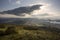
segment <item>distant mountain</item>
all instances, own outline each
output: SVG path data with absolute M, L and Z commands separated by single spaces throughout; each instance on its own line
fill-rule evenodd
M 38 24 L 43 22 L 45 20 L 39 19 L 41 20 L 34 18 L 0 18 L 0 23 L 5 23 L 16 24 L 28 24 L 26 25 L 31 24 Z
M 46 21 L 46 20 L 41 19 L 29 18 L 0 18 L 0 24 L 5 24 L 3 23 L 8 24 L 14 24 L 23 25 L 27 25 L 34 26 L 32 25 L 37 26 L 38 26 L 42 24 L 43 25 L 46 27 L 52 27 L 59 28 L 60 30 L 60 24 L 55 24 L 47 22 Z
M 23 24 L 28 20 L 21 18 L 0 18 L 0 23 L 4 23 L 15 24 Z

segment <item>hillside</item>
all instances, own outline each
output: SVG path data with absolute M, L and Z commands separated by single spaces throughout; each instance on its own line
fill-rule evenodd
M 20 25 L 8 24 L 0 24 L 0 40 L 60 40 L 60 29 L 54 28 L 49 28 L 48 26 L 48 28 L 44 26 L 38 26 L 40 27 L 34 26 L 30 26 L 24 25 Z

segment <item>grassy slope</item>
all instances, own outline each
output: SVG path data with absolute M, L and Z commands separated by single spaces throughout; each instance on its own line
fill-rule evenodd
M 49 31 L 42 28 L 39 29 L 32 26 L 26 26 L 18 25 L 6 24 L 0 24 L 0 40 L 60 40 L 60 32 L 58 33 L 54 31 Z M 51 30 L 51 29 L 50 28 L 50 30 Z

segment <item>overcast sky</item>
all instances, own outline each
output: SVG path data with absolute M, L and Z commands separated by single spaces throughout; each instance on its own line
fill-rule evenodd
M 55 18 L 60 19 L 57 17 L 60 17 L 60 0 L 0 0 L 0 12 L 3 11 L 11 10 L 19 7 L 25 6 L 29 6 L 38 4 L 43 5 L 41 8 L 41 10 L 36 10 L 30 13 L 34 13 L 30 15 L 26 14 L 27 17 L 31 17 L 40 18 Z M 4 15 L 0 14 L 1 16 L 0 17 L 5 16 L 7 14 Z M 15 17 L 17 17 L 16 14 Z M 13 15 L 12 14 L 12 16 L 13 16 Z M 19 17 L 19 16 L 18 15 L 18 17 Z

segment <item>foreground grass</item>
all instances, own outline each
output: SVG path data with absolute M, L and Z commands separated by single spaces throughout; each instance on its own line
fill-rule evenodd
M 0 29 L 0 40 L 60 40 L 60 33 L 58 33 L 54 31 L 53 32 L 51 31 L 46 30 L 42 28 L 42 29 L 39 30 L 34 27 L 30 26 L 32 27 L 27 26 L 26 28 L 26 26 L 18 25 L 13 25 L 7 24 L 9 25 L 3 24 L 5 25 L 0 25 L 0 27 L 3 26 L 5 27 L 1 28 Z M 2 31 L 2 29 L 3 29 L 3 30 Z

